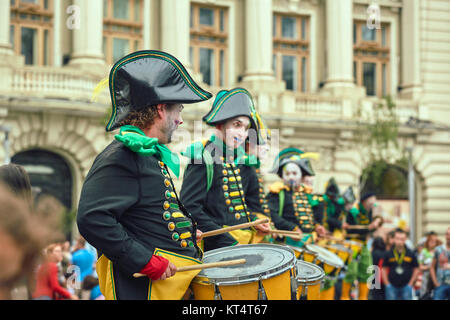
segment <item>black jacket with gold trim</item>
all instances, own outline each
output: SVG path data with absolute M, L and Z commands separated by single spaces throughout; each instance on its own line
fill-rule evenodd
M 191 159 L 185 171 L 182 185 L 180 193 L 180 199 L 185 205 L 187 209 L 198 223 L 199 230 L 205 232 L 252 221 L 256 219 L 256 216 L 250 212 L 243 183 L 243 176 L 249 176 L 251 168 L 242 164 L 236 165 L 233 157 L 225 161 L 221 151 L 218 152 L 219 148 L 211 146 L 212 142 L 208 140 L 203 147 L 209 152 L 214 162 L 212 165 L 213 171 L 213 177 L 211 187 L 207 190 L 207 166 L 204 161 L 198 161 Z M 204 238 L 204 251 L 208 251 L 213 249 L 235 245 L 239 242 L 229 233 L 225 233 L 220 235 Z
M 139 272 L 149 261 L 157 248 L 194 258 L 200 258 L 195 236 L 194 220 L 183 211 L 177 198 L 167 166 L 153 156 L 142 156 L 133 152 L 118 141 L 113 141 L 97 157 L 85 180 L 80 197 L 77 220 L 79 230 L 82 236 L 98 250 L 99 257 L 104 256 L 112 262 L 113 284 L 116 299 L 148 299 L 150 281 L 149 277 L 133 278 L 133 273 Z
M 292 230 L 296 227 L 299 227 L 302 232 L 309 233 L 314 232 L 315 225 L 321 223 L 320 218 L 316 216 L 313 209 L 310 204 L 307 193 L 303 192 L 302 187 L 294 192 L 282 182 L 276 182 L 270 187 L 270 191 L 267 196 L 271 216 L 276 228 L 280 230 Z M 284 190 L 284 203 L 281 215 L 280 214 L 280 198 L 279 194 L 281 190 Z

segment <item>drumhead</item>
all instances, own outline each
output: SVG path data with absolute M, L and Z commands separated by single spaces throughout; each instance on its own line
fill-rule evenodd
M 341 251 L 345 251 L 351 254 L 353 251 L 345 246 L 338 244 L 331 244 L 333 245 L 329 245 L 327 246 Z
M 312 255 L 316 257 L 318 256 L 318 253 L 316 252 L 311 251 L 305 248 L 303 248 L 292 246 L 287 246 L 290 248 L 294 251 L 299 252 L 300 254 L 305 252 Z
M 315 282 L 324 278 L 325 274 L 324 270 L 315 264 L 311 263 L 305 261 L 297 260 L 296 264 L 297 274 L 297 282 L 300 283 L 308 283 Z
M 342 268 L 344 265 L 344 263 L 341 258 L 340 258 L 335 254 L 324 248 L 320 246 L 312 244 L 307 244 L 306 247 L 307 249 L 318 253 L 318 259 L 334 267 L 338 268 Z
M 205 252 L 203 263 L 208 263 L 225 261 L 239 259 L 246 259 L 246 263 L 234 266 L 205 269 L 198 274 L 198 277 L 204 277 L 208 278 L 210 282 L 219 285 L 230 285 L 246 283 L 270 278 L 283 273 L 288 270 L 294 268 L 296 259 L 294 252 L 289 247 L 285 246 L 270 244 L 250 244 L 221 248 Z

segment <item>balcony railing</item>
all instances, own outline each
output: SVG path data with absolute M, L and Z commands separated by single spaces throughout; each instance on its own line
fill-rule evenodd
M 20 95 L 44 98 L 56 98 L 83 101 L 87 102 L 91 100 L 94 89 L 101 79 L 97 76 L 81 73 L 77 70 L 72 68 L 59 68 L 47 67 L 26 66 L 12 69 L 10 88 L 0 88 L 13 95 Z M 107 102 L 109 98 L 108 89 L 102 91 L 99 97 L 99 102 Z

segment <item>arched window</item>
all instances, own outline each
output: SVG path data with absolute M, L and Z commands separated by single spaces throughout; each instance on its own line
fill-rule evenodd
M 379 199 L 408 199 L 408 170 L 401 165 L 389 165 L 389 164 L 381 162 L 368 167 L 364 171 L 361 179 L 366 181 L 362 187 L 362 193 L 369 191 L 374 191 Z
M 12 162 L 23 166 L 29 175 L 30 177 L 32 187 L 40 193 L 52 195 L 64 205 L 68 210 L 72 210 L 72 197 L 73 183 L 72 174 L 69 166 L 65 160 L 57 154 L 48 151 L 37 149 L 33 149 L 28 151 L 20 152 L 12 157 Z

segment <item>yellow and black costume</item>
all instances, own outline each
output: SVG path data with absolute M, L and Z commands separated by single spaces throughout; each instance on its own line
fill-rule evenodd
M 243 184 L 242 177 L 252 176 L 252 168 L 241 163 L 240 159 L 246 156 L 243 148 L 231 149 L 218 137 L 212 135 L 208 140 L 196 142 L 189 146 L 184 154 L 190 161 L 185 171 L 180 195 L 181 199 L 198 223 L 199 229 L 204 232 L 253 221 L 258 218 L 250 211 L 261 211 L 257 201 L 247 203 L 247 195 L 259 192 L 256 185 Z M 236 88 L 228 91 L 224 90 L 219 92 L 210 112 L 202 118 L 209 125 L 215 125 L 239 116 L 245 116 L 249 117 L 252 128 L 257 129 L 254 119 L 255 111 L 250 93 L 243 88 Z M 255 231 L 251 229 L 244 229 L 206 238 L 203 241 L 205 251 L 232 245 L 250 243 Z M 256 199 L 253 195 L 248 199 Z
M 158 139 L 145 136 L 139 128 L 132 126 L 120 126 L 119 123 L 126 118 L 130 111 L 139 111 L 144 106 L 151 106 L 161 103 L 193 103 L 209 99 L 212 95 L 198 87 L 178 60 L 169 54 L 158 51 L 139 51 L 126 56 L 118 61 L 111 70 L 109 84 L 113 109 L 106 130 L 110 131 L 120 127 L 120 132 L 110 144 L 97 156 L 85 180 L 80 197 L 77 220 L 79 230 L 83 237 L 98 250 L 97 271 L 102 292 L 106 299 L 181 299 L 196 272 L 179 273 L 163 281 L 152 281 L 149 277 L 134 278 L 133 274 L 141 271 L 156 256 L 162 256 L 178 266 L 201 263 L 201 252 L 196 243 L 196 223 L 179 200 L 170 175 L 169 168 L 178 175 L 179 163 L 175 155 L 164 145 L 158 143 Z

